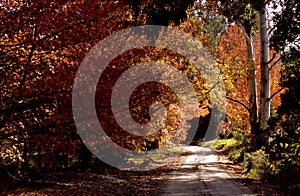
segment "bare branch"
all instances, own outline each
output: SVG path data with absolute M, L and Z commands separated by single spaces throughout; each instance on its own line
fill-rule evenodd
M 235 99 L 228 96 L 226 96 L 226 98 L 232 101 L 241 105 L 242 106 L 250 113 L 250 111 L 249 107 L 245 105 L 245 104 L 240 101 Z
M 245 36 L 247 41 L 250 42 L 251 42 L 251 39 L 247 33 L 245 29 L 242 25 L 240 25 L 243 32 Z
M 270 36 L 275 29 L 275 26 L 271 28 L 269 28 L 268 33 Z
M 276 53 L 273 53 L 273 55 L 271 59 L 266 63 L 269 64 L 276 58 Z
M 270 71 L 281 59 L 281 57 L 273 63 L 269 68 Z
M 268 98 L 268 102 L 269 101 L 275 96 L 283 90 L 287 88 L 282 87 L 281 89 L 277 90 L 274 94 L 269 97 L 271 98 Z

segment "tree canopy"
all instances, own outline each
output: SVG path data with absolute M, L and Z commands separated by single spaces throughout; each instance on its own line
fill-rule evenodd
M 248 135 L 262 136 L 260 148 L 270 155 L 270 159 L 277 171 L 286 165 L 289 169 L 299 166 L 299 85 L 300 78 L 299 63 L 300 39 L 299 35 L 300 17 L 299 2 L 295 0 L 265 1 L 236 0 L 178 1 L 169 0 L 163 1 L 156 0 L 94 1 L 86 0 L 66 1 L 56 0 L 48 2 L 40 0 L 0 1 L 0 95 L 0 165 L 12 165 L 18 170 L 15 176 L 22 178 L 39 172 L 50 171 L 72 167 L 84 169 L 90 163 L 95 163 L 91 153 L 87 150 L 78 134 L 73 117 L 72 104 L 72 89 L 77 70 L 92 47 L 100 41 L 123 29 L 140 25 L 160 25 L 175 28 L 192 36 L 206 47 L 220 71 L 225 85 L 228 102 L 226 117 L 217 129 L 227 137 L 233 132 Z M 114 59 L 105 71 L 106 75 L 100 78 L 95 95 L 97 107 L 103 110 L 97 113 L 98 117 L 104 119 L 101 123 L 109 128 L 107 133 L 117 145 L 139 152 L 149 151 L 160 147 L 171 141 L 176 132 L 179 116 L 186 120 L 176 139 L 181 141 L 185 140 L 194 117 L 200 116 L 201 121 L 198 125 L 207 125 L 211 111 L 217 106 L 210 102 L 210 92 L 215 89 L 208 86 L 207 81 L 188 59 L 181 54 L 162 48 L 147 46 L 127 51 Z M 187 77 L 195 89 L 199 106 L 196 112 L 187 107 L 178 112 L 178 98 L 170 88 L 157 82 L 140 85 L 133 91 L 129 105 L 132 117 L 137 123 L 146 124 L 152 117 L 148 110 L 152 109 L 159 114 L 161 105 L 148 109 L 155 102 L 162 102 L 167 108 L 168 117 L 166 121 L 174 126 L 161 127 L 155 134 L 145 137 L 124 133 L 116 124 L 111 110 L 103 109 L 109 106 L 111 97 L 107 94 L 111 92 L 118 77 L 133 65 L 154 61 L 171 65 Z M 262 96 L 271 106 L 270 111 L 273 115 L 266 130 L 261 130 L 257 125 L 260 121 L 258 111 L 262 108 L 256 101 L 261 102 Z M 269 76 L 270 88 L 270 96 L 259 90 L 264 82 L 259 76 L 264 73 Z M 174 74 L 162 73 L 159 81 L 169 80 L 173 84 L 179 78 Z M 273 13 L 272 23 L 265 9 L 281 10 Z M 97 135 L 92 135 L 89 140 L 96 143 Z M 112 86 L 103 87 L 102 83 L 110 81 Z M 271 23 L 271 28 L 266 29 L 266 22 Z M 185 92 L 187 96 L 193 93 Z M 176 40 L 179 44 L 183 40 Z M 156 73 L 155 67 L 151 71 Z

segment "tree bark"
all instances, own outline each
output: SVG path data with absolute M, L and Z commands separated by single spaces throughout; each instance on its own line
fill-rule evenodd
M 261 71 L 260 78 L 260 98 L 259 117 L 260 129 L 264 129 L 268 128 L 267 120 L 268 122 L 270 115 L 270 80 L 268 63 L 269 61 L 269 51 L 268 40 L 269 36 L 268 33 L 267 12 L 265 7 L 259 12 L 260 16 L 259 18 L 260 34 L 260 67 Z
M 250 63 L 250 68 L 248 81 L 249 101 L 249 118 L 251 130 L 251 133 L 252 137 L 256 137 L 256 133 L 258 117 L 257 102 L 257 85 L 256 76 L 255 57 L 253 45 L 253 42 L 251 33 L 251 29 L 246 29 L 245 27 L 244 32 L 246 38 L 247 48 L 247 58 L 249 65 Z

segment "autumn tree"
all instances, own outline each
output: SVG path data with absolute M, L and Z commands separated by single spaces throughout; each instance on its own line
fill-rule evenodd
M 194 0 L 179 1 L 167 0 L 163 1 L 155 0 L 125 0 L 125 2 L 131 6 L 131 20 L 133 20 L 135 25 L 160 25 L 167 26 L 171 22 L 178 25 L 188 17 L 186 12 L 189 7 L 193 6 Z
M 267 11 L 266 10 L 269 2 L 259 1 L 260 2 L 242 1 L 205 1 L 207 2 L 199 3 L 198 7 L 201 9 L 208 10 L 213 13 L 225 16 L 230 23 L 234 22 L 243 31 L 247 50 L 243 52 L 247 54 L 247 58 L 242 60 L 248 65 L 245 67 L 248 79 L 248 100 L 246 101 L 234 98 L 232 95 L 227 97 L 229 100 L 244 107 L 249 112 L 249 122 L 253 141 L 260 143 L 261 137 L 263 138 L 264 132 L 259 132 L 259 128 L 263 129 L 267 127 L 267 122 L 271 109 L 270 104 L 272 99 L 276 98 L 276 95 L 281 91 L 275 81 L 270 85 L 270 80 L 275 79 L 272 73 L 278 71 L 279 54 L 278 56 L 275 50 L 269 51 L 268 41 L 269 35 L 267 24 L 268 19 L 266 15 Z M 257 45 L 253 38 L 254 37 L 260 39 L 260 43 Z M 269 60 L 269 52 L 273 56 Z M 275 93 L 271 95 L 271 89 Z M 260 54 L 256 52 L 260 50 Z M 260 65 L 256 65 L 258 61 Z M 241 52 L 240 55 L 244 56 Z M 270 70 L 273 69 L 271 74 Z
M 13 163 L 17 165 L 22 165 L 23 173 L 30 167 L 49 169 L 68 167 L 69 163 L 78 162 L 77 149 L 81 143 L 76 133 L 72 115 L 71 100 L 72 84 L 77 67 L 86 53 L 97 40 L 102 39 L 112 31 L 123 28 L 123 11 L 119 5 L 113 2 L 71 1 L 64 2 L 58 1 L 47 2 L 39 1 L 14 1 L 14 2 L 1 2 L 1 32 L 0 36 L 1 52 L 0 56 L 1 74 L 1 130 L 0 137 L 2 143 L 1 147 L 3 151 L 10 152 L 3 157 L 3 163 Z M 105 21 L 114 21 L 109 24 Z
M 183 2 L 169 1 L 162 3 L 158 1 L 132 1 L 128 2 L 118 1 L 53 1 L 49 2 L 25 0 L 1 2 L 0 7 L 1 18 L 0 27 L 0 66 L 1 84 L 0 123 L 1 163 L 11 163 L 22 166 L 23 174 L 28 168 L 43 169 L 53 169 L 71 166 L 79 161 L 78 151 L 82 144 L 76 132 L 72 115 L 71 98 L 72 86 L 76 71 L 83 58 L 95 43 L 121 29 L 140 24 L 167 24 L 172 21 L 177 24 L 186 16 L 185 10 L 193 1 L 187 1 Z

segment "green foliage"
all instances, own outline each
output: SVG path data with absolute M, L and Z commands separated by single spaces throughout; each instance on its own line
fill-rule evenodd
M 233 131 L 233 138 L 227 139 L 218 139 L 210 146 L 214 149 L 219 150 L 228 155 L 229 159 L 233 161 L 235 163 L 239 163 L 243 161 L 245 152 L 248 148 L 247 147 L 249 144 L 249 136 L 240 132 Z
M 243 148 L 235 148 L 229 152 L 228 155 L 229 159 L 233 161 L 234 163 L 238 163 L 243 161 L 244 153 L 244 152 Z
M 244 172 L 249 174 L 249 176 L 255 179 L 266 179 L 266 176 L 271 172 L 270 167 L 271 169 L 271 165 L 269 161 L 269 156 L 261 149 L 254 152 L 247 153 L 246 156 L 246 165 L 243 167 L 245 168 Z
M 282 105 L 277 108 L 277 112 L 269 121 L 270 126 L 269 145 L 267 145 L 266 151 L 269 156 L 269 160 L 273 167 L 271 175 L 273 181 L 280 181 L 280 186 L 290 192 L 299 192 L 300 182 L 300 110 L 300 68 L 299 70 L 300 60 L 299 42 L 300 6 L 299 1 L 287 0 L 283 0 L 273 5 L 275 9 L 279 5 L 284 9 L 279 13 L 275 14 L 274 20 L 275 24 L 274 32 L 272 37 L 270 40 L 271 45 L 276 51 L 281 52 L 282 64 L 280 86 L 283 88 L 288 89 L 281 96 Z
M 229 138 L 231 139 L 217 139 L 213 145 L 212 144 L 212 148 L 216 149 L 217 150 L 221 150 L 228 149 L 234 147 L 237 141 L 233 138 Z
M 195 14 L 203 24 L 203 30 L 209 37 L 209 41 L 207 45 L 208 48 L 213 51 L 218 43 L 220 42 L 221 36 L 226 30 L 227 32 L 228 23 L 227 19 L 225 16 L 213 13 L 213 12 L 201 10 L 198 10 L 196 14 Z
M 300 88 L 299 51 L 292 49 L 291 51 L 283 55 L 283 61 L 285 64 L 281 72 L 281 86 L 288 89 L 281 97 L 282 105 L 277 109 L 277 113 L 274 117 L 270 119 L 270 141 L 266 150 L 270 157 L 270 161 L 274 167 L 272 173 L 273 178 L 282 182 L 281 186 L 290 190 L 291 191 L 299 191 L 300 183 L 300 139 Z
M 299 1 L 289 0 L 283 0 L 274 4 L 274 8 L 279 6 L 283 7 L 282 11 L 274 16 L 275 29 L 270 40 L 271 46 L 277 51 L 281 53 L 282 61 L 284 65 L 281 71 L 281 79 L 280 84 L 282 87 L 288 89 L 281 96 L 282 105 L 277 110 L 276 115 L 271 118 L 269 124 L 271 125 L 270 130 L 270 143 L 266 151 L 267 151 L 270 156 L 270 160 L 274 167 L 273 177 L 276 181 L 280 181 L 283 188 L 288 189 L 291 193 L 300 191 L 300 120 L 300 72 L 299 68 L 300 62 L 299 39 L 300 29 L 299 31 L 300 17 L 300 5 Z
M 299 41 L 300 27 L 299 29 L 300 23 L 300 5 L 299 1 L 291 0 L 279 0 L 281 1 L 276 1 L 273 5 L 273 9 L 277 9 L 279 6 L 283 8 L 281 12 L 278 12 L 274 14 L 273 23 L 274 21 L 274 31 L 272 36 L 270 39 L 270 46 L 276 50 L 277 51 L 281 52 L 285 50 L 287 46 L 291 46 L 292 43 L 295 47 L 296 44 L 299 49 L 300 39 Z
M 283 170 L 293 170 L 299 168 L 300 164 L 300 144 L 299 140 L 300 136 L 300 126 L 295 123 L 295 121 L 299 122 L 300 120 L 299 115 L 293 114 L 288 116 L 288 118 L 280 121 L 279 123 L 272 132 L 270 145 L 269 146 L 269 151 L 271 160 L 275 162 L 278 167 Z
M 239 1 L 233 0 L 223 0 L 219 2 L 221 2 L 222 10 L 222 14 L 227 17 L 230 21 L 234 21 L 238 22 L 244 27 L 247 32 L 254 32 L 257 28 L 256 14 L 255 6 L 251 6 L 250 1 L 238 0 Z

